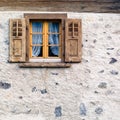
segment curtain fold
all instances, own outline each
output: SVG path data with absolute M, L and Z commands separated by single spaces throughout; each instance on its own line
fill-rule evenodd
M 34 33 L 35 31 L 35 33 L 39 32 L 42 33 L 42 30 L 43 26 L 42 22 L 32 22 L 32 33 Z M 33 34 L 32 37 L 32 43 L 33 45 L 36 44 L 42 44 L 42 34 Z M 32 56 L 40 56 L 41 53 L 42 55 L 41 51 L 42 53 L 41 46 L 33 46 L 32 50 Z
M 50 45 L 56 45 L 56 46 L 50 46 L 50 49 L 53 55 L 55 55 L 58 56 L 59 55 L 59 46 L 57 46 L 59 44 L 59 34 L 56 34 L 56 33 L 59 33 L 59 23 L 53 23 L 51 22 L 49 23 L 49 33 L 52 33 L 52 34 L 49 34 L 49 43 Z M 54 33 L 54 34 L 53 34 Z

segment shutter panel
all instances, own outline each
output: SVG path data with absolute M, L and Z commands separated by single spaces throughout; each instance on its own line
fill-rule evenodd
M 22 19 L 10 19 L 10 56 L 9 61 L 12 62 L 25 62 L 26 58 L 26 27 L 25 20 L 24 18 Z
M 65 62 L 74 62 L 72 63 L 76 62 L 80 62 L 81 60 L 82 51 L 81 50 L 82 47 L 81 40 L 82 42 L 81 38 L 82 40 L 81 26 L 82 28 L 81 24 L 81 20 L 77 19 L 67 19 L 65 25 Z

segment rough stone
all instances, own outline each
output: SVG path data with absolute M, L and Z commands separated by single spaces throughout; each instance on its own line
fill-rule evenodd
M 86 107 L 84 103 L 81 103 L 80 106 L 80 115 L 85 116 L 86 116 L 86 111 L 87 113 Z
M 100 107 L 99 107 L 95 109 L 95 113 L 99 115 L 103 112 L 103 109 Z
M 102 82 L 97 86 L 100 88 L 107 88 L 107 83 L 106 82 Z
M 109 64 L 113 64 L 113 63 L 117 62 L 117 59 L 113 58 L 111 58 L 111 62 L 110 60 Z
M 32 92 L 36 92 L 37 91 L 36 87 L 33 87 L 32 90 Z
M 99 73 L 104 73 L 104 70 L 100 70 L 102 71 L 99 71 Z
M 0 88 L 4 89 L 8 89 L 12 86 L 11 85 L 10 83 L 0 82 Z
M 62 110 L 61 106 L 59 106 L 55 108 L 55 112 L 54 112 L 56 117 L 61 117 L 62 115 Z
M 114 50 L 114 48 L 107 48 L 107 50 Z
M 44 94 L 48 92 L 46 91 L 48 90 L 44 89 L 42 91 L 41 89 L 41 94 Z
M 115 70 L 113 70 L 109 72 L 113 75 L 118 75 L 119 72 Z

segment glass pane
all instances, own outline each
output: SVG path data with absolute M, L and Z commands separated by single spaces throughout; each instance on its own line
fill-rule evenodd
M 32 37 L 32 44 L 42 44 L 42 34 L 33 34 Z
M 35 57 L 42 57 L 42 48 L 44 47 L 40 46 L 33 46 L 32 49 L 32 56 Z
M 50 34 L 49 37 L 49 45 L 58 45 L 59 43 L 59 34 Z
M 74 27 L 78 27 L 78 24 L 76 23 L 75 22 Z
M 49 46 L 49 57 L 58 57 L 59 55 L 59 46 Z
M 70 24 L 67 26 L 72 27 L 72 23 L 68 23 Z
M 32 22 L 32 32 L 42 32 L 43 30 L 43 23 L 41 22 Z
M 49 22 L 49 32 L 52 33 L 59 33 L 59 23 L 55 22 Z

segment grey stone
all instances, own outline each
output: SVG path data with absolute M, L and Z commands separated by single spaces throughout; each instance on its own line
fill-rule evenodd
M 33 87 L 32 90 L 32 92 L 36 92 L 37 91 L 36 87 Z
M 97 42 L 96 38 L 94 41 L 93 39 L 93 43 L 96 43 Z
M 102 71 L 99 71 L 99 73 L 104 73 L 104 70 L 100 70 Z
M 97 86 L 100 88 L 107 88 L 107 83 L 103 82 L 102 82 Z
M 44 89 L 42 91 L 41 89 L 41 94 L 44 94 L 48 92 L 46 91 L 48 90 Z
M 114 50 L 114 48 L 107 48 L 107 50 Z
M 104 110 L 100 107 L 99 107 L 95 109 L 95 113 L 100 115 L 103 111 Z
M 5 89 L 9 89 L 11 86 L 11 84 L 9 83 L 0 82 L 0 88 Z
M 19 95 L 19 99 L 22 99 L 24 97 L 20 96 Z
M 6 40 L 5 43 L 7 45 L 9 45 L 9 40 Z
M 58 73 L 50 73 L 53 75 L 58 75 Z
M 110 60 L 109 64 L 113 64 L 113 63 L 117 62 L 117 59 L 113 58 L 111 58 L 111 62 Z
M 61 117 L 62 115 L 62 111 L 61 113 L 62 109 L 61 106 L 59 106 L 55 108 L 55 112 L 54 112 L 56 117 Z
M 85 116 L 86 116 L 86 111 L 87 113 L 86 107 L 84 103 L 81 103 L 80 106 L 80 115 Z
M 56 82 L 55 84 L 58 85 L 60 84 Z
M 118 71 L 113 70 L 109 72 L 112 74 L 113 75 L 118 75 Z
M 98 94 L 99 92 L 98 91 L 94 91 L 94 93 Z
M 107 51 L 107 55 L 110 55 L 109 51 L 108 53 Z

